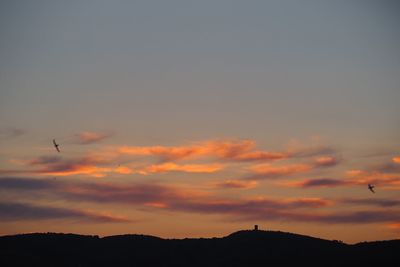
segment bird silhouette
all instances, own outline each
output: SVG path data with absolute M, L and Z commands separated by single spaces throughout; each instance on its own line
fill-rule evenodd
M 60 152 L 59 146 L 60 145 L 56 143 L 55 139 L 53 139 L 53 144 L 57 151 Z
M 376 187 L 374 185 L 368 184 L 368 189 L 373 193 L 375 193 L 374 188 Z

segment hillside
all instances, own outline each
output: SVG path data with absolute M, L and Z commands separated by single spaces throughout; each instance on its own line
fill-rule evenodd
M 104 237 L 69 234 L 47 233 L 26 234 L 0 237 L 0 266 L 292 266 L 296 265 L 309 266 L 353 266 L 362 264 L 366 266 L 398 266 L 397 254 L 400 250 L 400 240 L 365 242 L 353 245 L 290 233 L 270 231 L 239 231 L 222 238 L 178 239 L 164 239 L 152 236 L 136 235 L 124 235 Z

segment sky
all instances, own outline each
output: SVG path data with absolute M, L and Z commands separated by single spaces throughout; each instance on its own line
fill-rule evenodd
M 226 1 L 10 1 L 0 3 L 0 217 L 0 235 L 35 232 L 67 232 L 102 235 L 137 233 L 170 238 L 223 236 L 240 229 L 250 229 L 257 223 L 261 229 L 293 232 L 352 243 L 362 241 L 400 238 L 400 35 L 399 4 L 395 1 L 328 1 L 324 0 Z M 59 144 L 60 153 L 53 147 L 53 139 Z M 374 185 L 375 193 L 369 191 L 368 184 Z

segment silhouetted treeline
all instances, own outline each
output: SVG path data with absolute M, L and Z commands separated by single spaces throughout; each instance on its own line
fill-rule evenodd
M 29 234 L 0 237 L 0 266 L 119 266 L 147 266 L 151 267 L 170 266 L 276 266 L 400 266 L 400 240 L 368 242 L 349 245 L 339 241 L 331 241 L 289 233 L 268 231 L 249 231 L 236 232 L 223 238 L 177 239 L 163 239 L 151 236 L 135 235 L 126 235 L 105 237 L 50 233 L 44 234 Z

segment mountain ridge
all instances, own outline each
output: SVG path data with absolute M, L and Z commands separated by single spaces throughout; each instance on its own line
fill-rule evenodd
M 101 237 L 94 235 L 81 235 L 69 233 L 36 233 L 0 236 L 0 266 L 134 266 L 264 266 L 271 264 L 282 266 L 292 266 L 296 264 L 305 264 L 305 266 L 352 266 L 362 264 L 366 266 L 398 266 L 397 254 L 400 250 L 400 240 L 387 240 L 347 244 L 337 240 L 328 240 L 315 237 L 280 231 L 240 230 L 223 237 L 201 238 L 167 239 L 149 235 L 133 234 L 118 235 Z
M 144 234 L 137 234 L 133 233 L 125 234 L 121 234 L 105 236 L 100 237 L 99 235 L 90 235 L 73 233 L 53 232 L 39 232 L 25 233 L 9 235 L 4 235 L 0 236 L 0 241 L 2 238 L 27 236 L 48 235 L 72 236 L 83 237 L 88 237 L 100 239 L 104 239 L 120 237 L 135 237 L 152 238 L 164 240 L 173 240 L 206 239 L 215 239 L 230 238 L 234 236 L 247 234 L 251 235 L 274 234 L 280 234 L 290 236 L 294 236 L 335 242 L 342 243 L 348 245 L 355 245 L 367 243 L 372 243 L 394 241 L 400 241 L 400 239 L 375 240 L 371 241 L 361 241 L 353 244 L 344 242 L 340 240 L 333 239 L 333 240 L 302 234 L 287 232 L 283 231 L 261 230 L 239 230 L 229 234 L 225 236 L 219 237 L 195 237 L 173 238 L 165 238 L 152 235 Z

